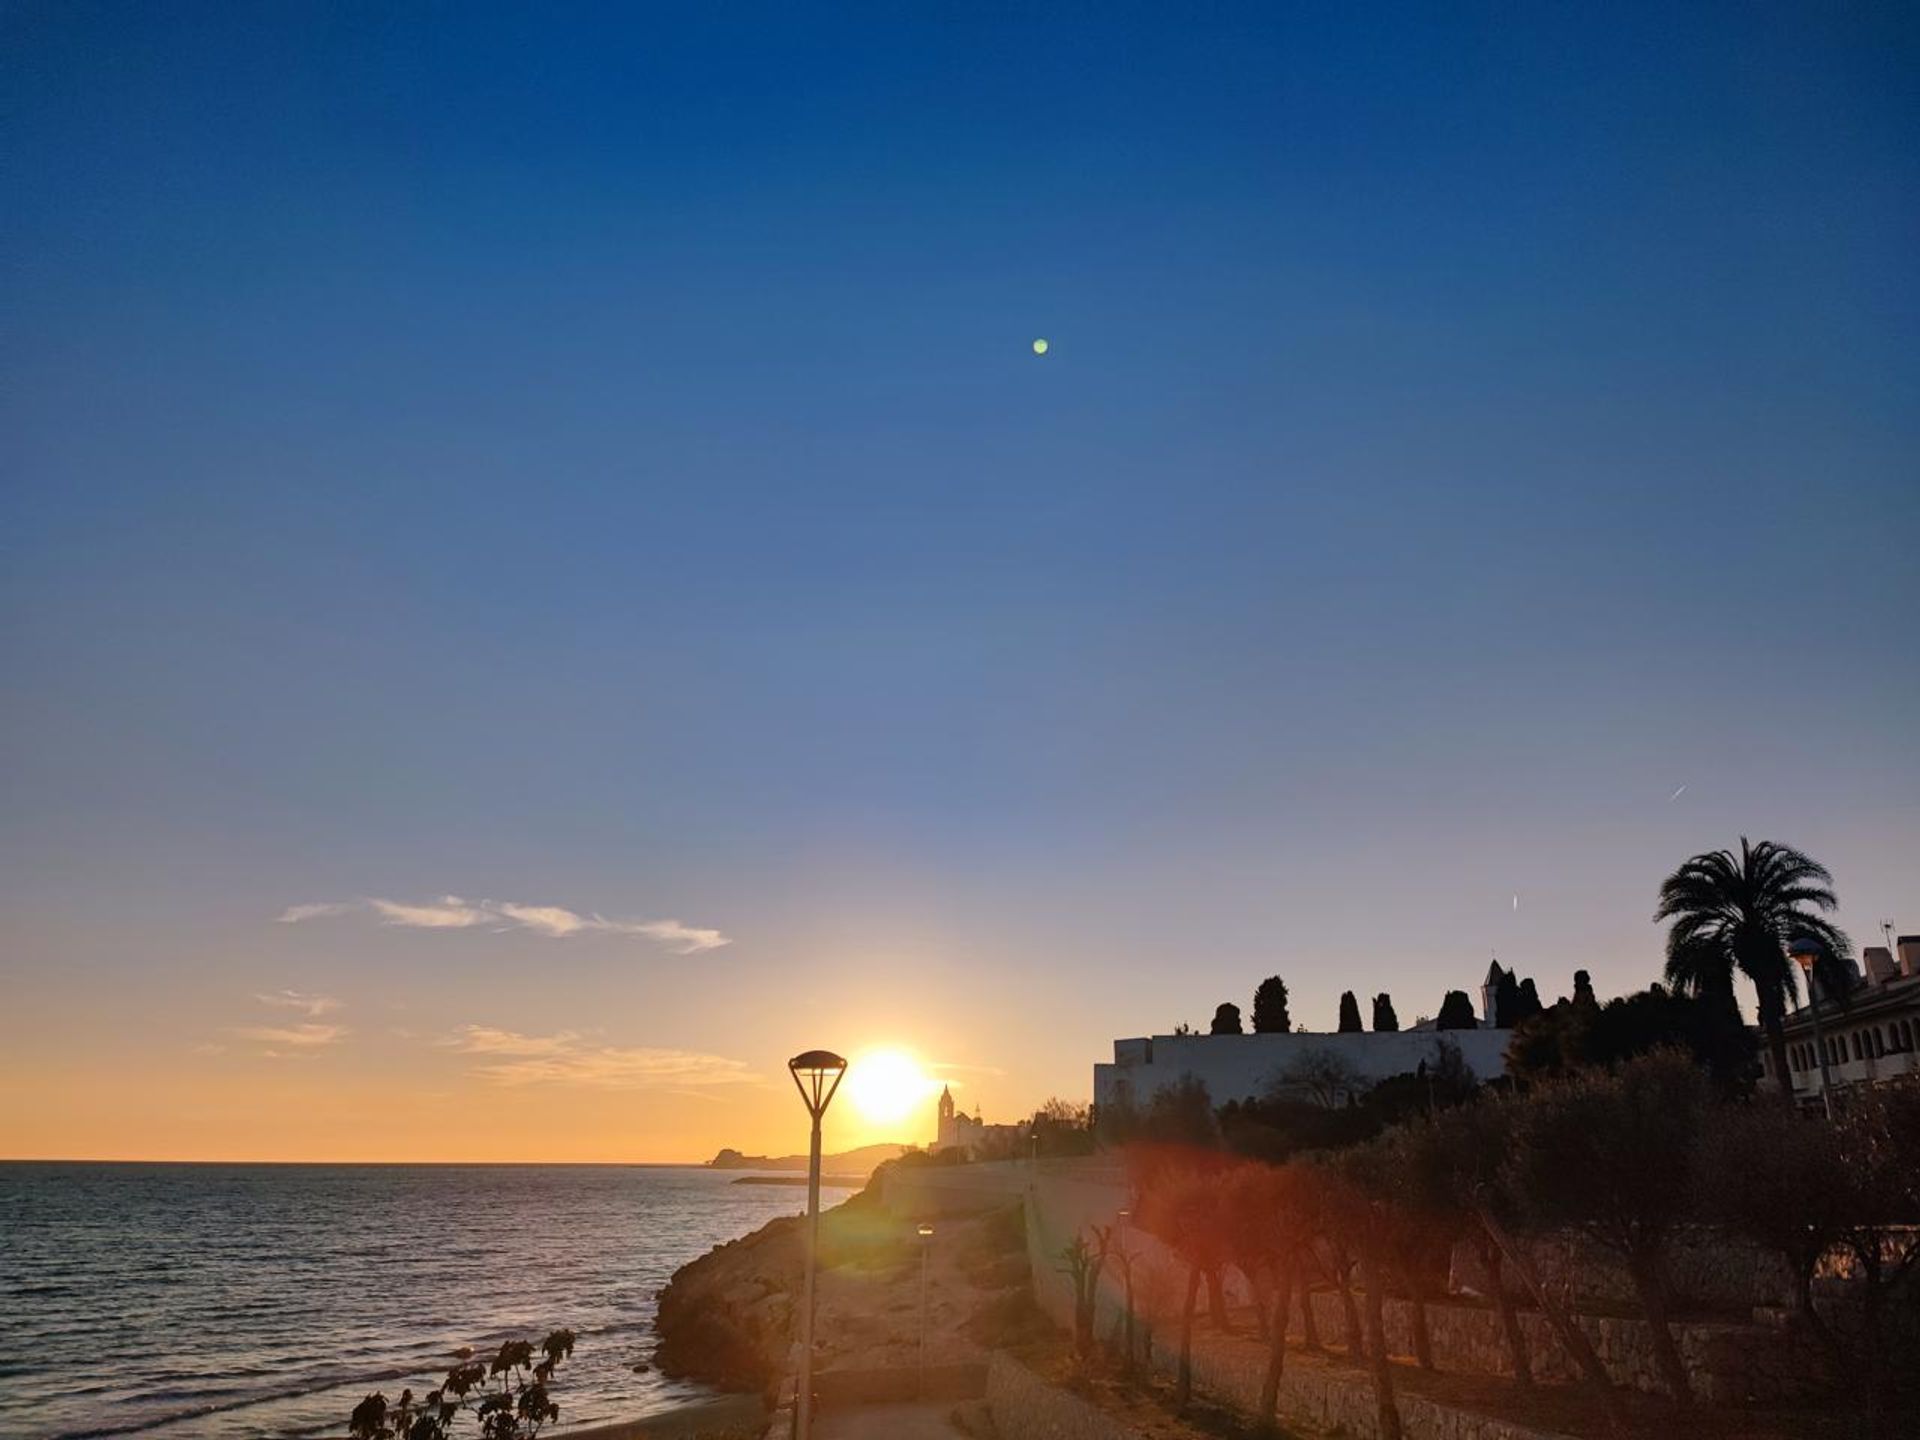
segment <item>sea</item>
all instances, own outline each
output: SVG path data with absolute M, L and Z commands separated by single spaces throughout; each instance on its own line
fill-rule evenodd
M 678 1266 L 805 1204 L 803 1186 L 734 1184 L 745 1172 L 666 1166 L 184 1164 L 0 1162 L 0 1437 L 247 1437 L 344 1435 L 349 1411 L 370 1392 L 430 1389 L 462 1345 L 483 1353 L 503 1340 L 570 1328 L 578 1339 L 553 1388 L 563 1423 L 543 1433 L 651 1414 L 712 1393 L 653 1370 L 655 1296 Z M 846 1186 L 826 1186 L 822 1204 L 845 1198 Z

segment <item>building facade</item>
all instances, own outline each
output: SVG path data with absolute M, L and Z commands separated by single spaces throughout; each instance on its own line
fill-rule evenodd
M 1016 1147 L 1022 1135 L 1022 1127 L 1015 1125 L 986 1124 L 977 1111 L 972 1117 L 958 1111 L 949 1088 L 944 1085 L 937 1107 L 937 1130 L 930 1151 L 961 1149 L 971 1152 Z
M 1827 1075 L 1836 1090 L 1920 1073 L 1920 936 L 1900 936 L 1892 947 L 1870 946 L 1862 951 L 1863 980 L 1850 993 L 1845 1004 L 1824 995 L 1819 1002 L 1819 1037 L 1815 1032 L 1813 1011 L 1804 1005 L 1787 1015 L 1783 1027 L 1795 1098 L 1804 1104 L 1818 1104 L 1822 1093 L 1821 1046 L 1825 1049 Z M 1776 1084 L 1771 1056 L 1763 1044 L 1762 1061 L 1767 1083 Z
M 1303 1086 L 1324 1092 L 1328 1077 L 1347 1080 L 1356 1094 L 1385 1079 L 1439 1065 L 1445 1045 L 1451 1045 L 1481 1083 L 1504 1076 L 1506 1048 L 1511 1031 L 1485 1028 L 1438 1030 L 1430 1027 L 1394 1032 L 1311 1033 L 1307 1032 L 1206 1035 L 1165 1035 L 1115 1040 L 1113 1062 L 1094 1065 L 1093 1089 L 1096 1106 L 1148 1105 L 1156 1094 L 1190 1076 L 1204 1084 L 1213 1106 L 1263 1097 L 1274 1088 L 1286 1089 L 1295 1076 Z

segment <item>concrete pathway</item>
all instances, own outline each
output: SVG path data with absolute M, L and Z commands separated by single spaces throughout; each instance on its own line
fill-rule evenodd
M 948 1418 L 954 1408 L 954 1401 L 919 1404 L 887 1404 L 851 1407 L 827 1412 L 816 1416 L 813 1429 L 816 1440 L 964 1440 L 964 1433 L 953 1426 Z

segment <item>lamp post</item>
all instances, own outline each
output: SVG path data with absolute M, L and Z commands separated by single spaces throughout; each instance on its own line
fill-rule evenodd
M 923 1401 L 926 1397 L 928 1308 L 928 1277 L 931 1240 L 934 1234 L 934 1227 L 926 1222 L 916 1227 L 921 1249 L 919 1361 L 918 1394 Z
M 1820 942 L 1810 937 L 1802 937 L 1793 941 L 1788 948 L 1789 955 L 1806 972 L 1809 1010 L 1812 1018 L 1816 1051 L 1818 1057 L 1823 1107 L 1826 1118 L 1831 1121 L 1833 1117 L 1833 1110 L 1829 1066 L 1818 1010 L 1815 965 L 1825 952 Z
M 821 1121 L 847 1068 L 847 1060 L 827 1050 L 812 1050 L 795 1057 L 787 1065 L 811 1118 L 801 1340 L 801 1355 L 797 1386 L 795 1440 L 809 1440 L 811 1429 L 815 1299 L 821 1165 Z

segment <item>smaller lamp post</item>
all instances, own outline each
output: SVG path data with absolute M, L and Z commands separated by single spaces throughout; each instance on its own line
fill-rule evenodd
M 1806 973 L 1809 1009 L 1812 1017 L 1816 1052 L 1818 1057 L 1822 1099 L 1825 1116 L 1830 1121 L 1834 1117 L 1829 1066 L 1818 1010 L 1817 983 L 1815 969 L 1817 962 L 1825 955 L 1825 947 L 1816 939 L 1804 936 L 1793 941 L 1788 948 L 1789 955 Z
M 929 1290 L 928 1283 L 930 1249 L 935 1227 L 927 1223 L 921 1223 L 917 1228 L 921 1249 L 919 1363 L 918 1385 L 920 1398 L 925 1400 L 927 1385 L 927 1345 Z
M 805 1261 L 801 1323 L 801 1352 L 796 1399 L 795 1440 L 811 1440 L 815 1294 L 819 1222 L 819 1195 L 821 1175 L 822 1118 L 835 1093 L 847 1067 L 847 1060 L 827 1050 L 812 1050 L 790 1059 L 788 1066 L 811 1119 Z

